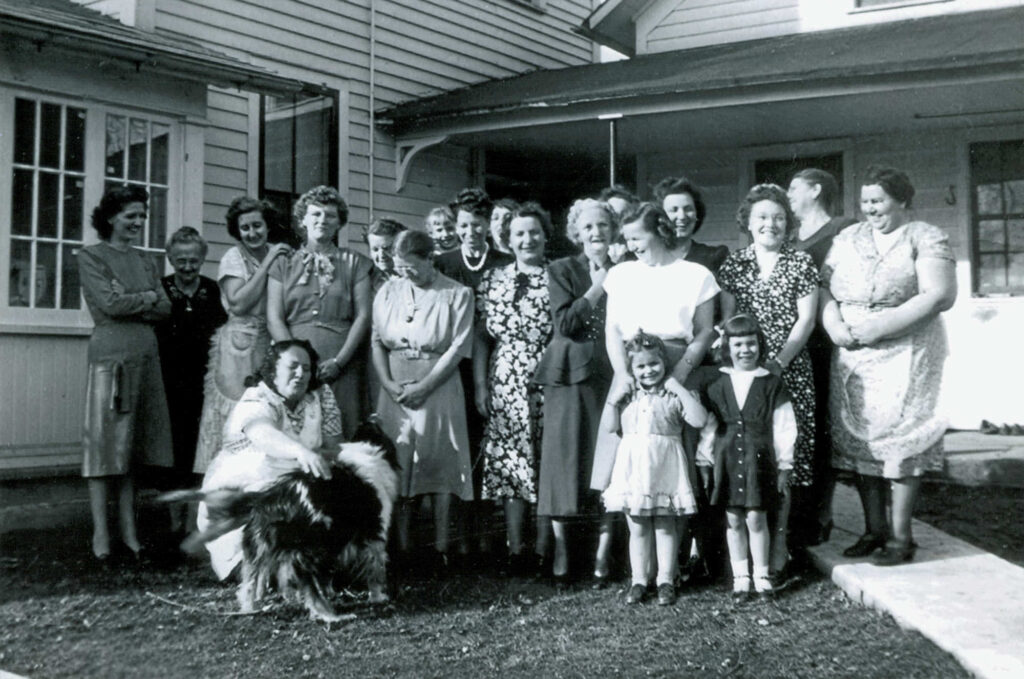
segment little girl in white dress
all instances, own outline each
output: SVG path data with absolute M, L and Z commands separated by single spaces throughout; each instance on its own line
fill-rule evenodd
M 612 470 L 611 481 L 602 495 L 607 512 L 621 511 L 626 514 L 630 530 L 629 552 L 633 583 L 626 598 L 628 604 L 640 603 L 646 591 L 652 540 L 657 558 L 658 603 L 670 606 L 675 600 L 674 581 L 678 559 L 678 536 L 676 530 L 676 516 L 696 513 L 696 503 L 688 471 L 688 464 L 682 443 L 683 422 L 697 428 L 703 427 L 707 413 L 694 394 L 683 389 L 678 395 L 667 390 L 664 385 L 669 376 L 667 353 L 662 340 L 642 332 L 626 343 L 627 365 L 635 384 L 619 383 L 613 387 L 606 403 L 603 421 L 621 425 L 622 434 Z

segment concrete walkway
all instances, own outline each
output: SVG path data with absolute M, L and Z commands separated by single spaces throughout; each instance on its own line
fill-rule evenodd
M 987 435 L 972 431 L 949 432 L 944 438 L 944 445 L 946 453 L 944 476 L 953 483 L 972 486 L 989 485 L 1024 488 L 1024 436 Z
M 919 545 L 914 561 L 904 565 L 881 568 L 863 560 L 846 559 L 840 553 L 863 533 L 863 517 L 856 490 L 839 484 L 834 505 L 834 528 L 830 542 L 811 550 L 817 566 L 823 571 L 853 599 L 889 614 L 903 627 L 919 631 L 939 647 L 953 655 L 967 670 L 984 679 L 1021 679 L 1024 675 L 1024 569 L 972 546 L 924 523 L 915 520 L 913 528 L 915 540 Z

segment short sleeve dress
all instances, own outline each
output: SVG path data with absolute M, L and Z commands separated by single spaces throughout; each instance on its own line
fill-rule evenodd
M 88 347 L 88 369 L 82 474 L 85 478 L 129 474 L 140 464 L 169 467 L 173 464 L 171 429 L 153 324 L 169 316 L 170 306 L 153 260 L 135 248 L 117 249 L 105 241 L 80 249 L 78 260 L 84 296 L 95 325 Z M 148 290 L 158 292 L 158 301 L 154 306 L 146 299 Z
M 459 357 L 469 357 L 472 347 L 473 293 L 467 288 L 438 273 L 433 283 L 421 289 L 404 278 L 391 278 L 381 289 L 374 300 L 372 341 L 387 350 L 391 378 L 400 383 L 415 382 L 429 373 L 442 355 L 451 350 Z M 446 381 L 435 389 L 419 408 L 413 409 L 396 403 L 388 392 L 382 389 L 378 395 L 377 410 L 383 431 L 396 442 L 401 468 L 400 494 L 405 497 L 434 493 L 454 494 L 463 500 L 473 500 L 473 492 L 463 389 L 459 374 L 453 371 Z
M 368 281 L 373 265 L 369 258 L 348 248 L 335 248 L 321 255 L 301 248 L 288 257 L 278 257 L 268 275 L 282 284 L 285 321 L 293 337 L 310 341 L 322 361 L 334 357 L 346 342 L 357 311 L 355 293 L 357 284 L 364 280 Z M 354 431 L 369 412 L 365 351 L 357 350 L 331 386 L 342 414 L 342 421 L 346 431 Z
M 679 398 L 663 389 L 651 392 L 637 390 L 621 413 L 622 438 L 617 451 L 609 485 L 602 495 L 606 511 L 613 512 L 621 511 L 633 516 L 684 515 L 695 513 L 697 505 L 683 448 L 682 433 L 685 422 L 684 408 Z
M 552 324 L 546 268 L 538 272 L 521 272 L 514 263 L 485 272 L 477 291 L 478 322 L 493 342 L 488 368 L 488 420 L 485 427 L 482 445 L 483 467 L 483 499 L 516 498 L 534 502 L 538 499 L 536 486 L 542 431 L 543 390 L 533 379 L 537 364 L 552 335 Z
M 281 396 L 261 381 L 257 386 L 246 389 L 224 426 L 224 447 L 209 464 L 201 487 L 205 491 L 223 488 L 236 488 L 246 490 L 258 490 L 271 484 L 280 476 L 299 468 L 297 461 L 275 457 L 260 449 L 250 441 L 245 432 L 246 427 L 256 421 L 266 420 L 287 436 L 314 451 L 321 448 L 326 437 L 336 437 L 342 434 L 340 414 L 331 390 L 324 387 L 306 394 L 294 409 L 289 409 Z M 241 529 L 237 529 L 209 542 L 206 546 L 211 556 L 211 564 L 220 579 L 225 579 L 240 562 L 242 553 Z M 197 518 L 197 527 L 203 531 L 209 524 L 206 506 L 200 502 Z
M 204 473 L 211 460 L 221 448 L 224 424 L 245 389 L 245 379 L 256 373 L 268 349 L 270 340 L 266 323 L 266 296 L 264 291 L 257 303 L 242 315 L 231 313 L 225 296 L 221 292 L 221 304 L 228 314 L 227 321 L 215 332 L 210 346 L 209 361 L 204 382 L 203 403 L 194 467 L 196 473 Z M 220 285 L 228 278 L 236 278 L 244 283 L 254 275 L 261 263 L 241 246 L 233 246 L 222 256 L 218 271 L 217 280 Z
M 784 245 L 779 254 L 779 258 L 770 276 L 762 278 L 752 245 L 731 253 L 719 271 L 719 279 L 723 289 L 731 293 L 736 299 L 736 311 L 751 314 L 761 327 L 767 343 L 767 359 L 773 359 L 785 344 L 798 317 L 797 301 L 816 291 L 819 284 L 819 275 L 809 254 Z M 782 379 L 791 397 L 798 424 L 799 434 L 790 484 L 798 486 L 812 485 L 815 439 L 815 390 L 809 354 L 805 346 L 782 373 Z
M 872 346 L 849 349 L 837 347 L 833 357 L 830 399 L 834 445 L 833 467 L 866 475 L 887 478 L 903 478 L 942 468 L 942 441 L 947 422 L 936 410 L 948 348 L 943 320 L 937 315 L 915 326 L 912 331 L 901 337 L 883 340 Z M 939 228 L 921 221 L 904 224 L 889 250 L 879 253 L 869 223 L 858 223 L 837 235 L 822 269 L 823 282 L 837 302 L 844 321 L 853 324 L 883 310 L 900 305 L 918 293 L 916 260 L 925 259 L 955 262 L 946 234 Z

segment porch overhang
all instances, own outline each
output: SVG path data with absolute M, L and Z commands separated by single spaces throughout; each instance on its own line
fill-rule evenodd
M 590 14 L 576 30 L 576 32 L 598 43 L 612 48 L 630 57 L 635 56 L 636 18 L 649 5 L 651 0 L 605 0 Z
M 560 139 L 570 139 L 573 125 L 584 135 L 599 118 L 622 115 L 626 142 L 629 121 L 646 120 L 672 113 L 689 113 L 696 117 L 778 106 L 793 111 L 791 104 L 803 101 L 817 107 L 866 96 L 865 101 L 889 101 L 899 93 L 914 93 L 910 116 L 946 115 L 1019 114 L 1022 108 L 1024 65 L 1024 7 L 956 14 L 757 40 L 638 57 L 631 60 L 542 71 L 478 85 L 402 104 L 378 113 L 378 120 L 389 127 L 399 144 L 409 144 L 418 139 L 466 136 L 479 139 L 489 136 L 525 137 L 528 129 L 534 136 L 546 126 L 558 126 Z M 955 99 L 915 98 L 925 92 L 964 92 Z M 714 127 L 716 120 L 705 120 L 704 125 Z M 996 101 L 982 98 L 990 96 L 995 89 Z
M 86 54 L 102 57 L 131 70 L 165 75 L 183 80 L 236 88 L 271 95 L 280 95 L 302 90 L 302 83 L 209 49 L 192 41 L 126 26 L 115 20 L 65 0 L 0 0 L 0 39 L 28 42 L 40 51 L 50 48 L 79 56 Z

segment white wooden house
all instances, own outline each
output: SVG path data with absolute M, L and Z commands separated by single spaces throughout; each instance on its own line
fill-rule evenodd
M 595 43 L 575 31 L 598 4 L 587 0 L 0 0 L 0 268 L 10 273 L 0 277 L 0 480 L 74 472 L 79 463 L 88 337 L 92 324 L 79 296 L 74 250 L 96 239 L 87 218 L 109 181 L 142 183 L 153 195 L 145 244 L 157 257 L 167 233 L 182 225 L 196 226 L 211 243 L 207 274 L 230 244 L 223 221 L 226 207 L 238 194 L 265 195 L 283 203 L 318 183 L 337 185 L 352 205 L 348 238 L 357 242 L 371 215 L 391 215 L 417 226 L 432 206 L 446 202 L 457 189 L 479 179 L 482 168 L 471 146 L 441 143 L 418 155 L 416 167 L 399 170 L 411 147 L 397 145 L 387 131 L 375 131 L 374 111 L 415 98 L 528 71 L 589 63 L 595 59 Z
M 649 188 L 663 176 L 683 173 L 704 188 L 709 212 L 699 240 L 745 245 L 734 219 L 736 207 L 751 184 L 768 179 L 786 183 L 795 168 L 814 164 L 832 170 L 842 183 L 845 215 L 856 214 L 858 178 L 869 164 L 882 163 L 905 169 L 916 186 L 916 215 L 947 230 L 958 260 L 959 300 L 946 317 L 952 346 L 943 398 L 954 427 L 977 428 L 982 417 L 998 422 L 1024 422 L 1024 360 L 1018 347 L 1024 327 L 1024 67 L 1024 3 L 1020 0 L 607 0 L 583 21 L 580 32 L 633 58 L 622 61 L 534 73 L 403 104 L 381 114 L 399 144 L 420 149 L 439 139 L 476 148 L 486 159 L 510 152 L 547 161 L 513 167 L 512 182 L 551 172 L 551 163 L 577 168 L 618 165 L 616 178 L 649 197 Z

